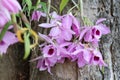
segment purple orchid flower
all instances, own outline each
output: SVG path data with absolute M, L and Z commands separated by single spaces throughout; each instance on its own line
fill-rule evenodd
M 63 47 L 67 46 L 71 44 L 71 42 L 65 42 L 60 44 L 54 43 L 52 39 L 49 37 L 43 34 L 39 33 L 40 38 L 41 37 L 50 44 L 52 45 L 48 46 L 47 45 L 47 49 L 45 49 L 46 52 L 50 52 L 48 51 L 50 48 L 50 46 L 54 49 L 55 53 L 56 51 L 58 56 L 59 55 L 61 51 L 62 52 L 66 54 L 69 54 L 65 48 Z M 57 51 L 56 50 L 57 48 Z M 59 53 L 59 51 L 60 51 L 60 52 Z
M 40 57 L 40 61 L 38 63 L 38 68 L 41 70 L 48 70 L 49 73 L 51 68 L 52 67 L 57 63 L 62 63 L 64 62 L 66 58 L 72 61 L 76 61 L 78 65 L 78 67 L 82 67 L 86 65 L 87 64 L 91 64 L 95 65 L 106 66 L 105 62 L 103 60 L 101 53 L 95 49 L 93 45 L 98 43 L 98 42 L 102 35 L 107 34 L 110 32 L 109 28 L 108 28 L 104 25 L 101 22 L 105 20 L 106 19 L 101 19 L 97 21 L 95 26 L 88 27 L 84 27 L 80 29 L 80 26 L 77 20 L 72 14 L 68 14 L 66 15 L 60 16 L 55 13 L 52 13 L 52 17 L 53 17 L 50 21 L 50 23 L 43 23 L 38 26 L 42 26 L 44 28 L 51 28 L 50 32 L 48 36 L 43 34 L 39 33 L 40 37 L 42 37 L 48 43 L 43 43 L 45 44 L 41 45 L 41 49 L 43 54 L 43 58 L 41 59 Z M 79 34 L 80 35 L 78 40 L 74 40 L 74 41 L 71 40 L 74 35 L 77 39 Z M 89 43 L 93 43 L 92 44 L 88 44 L 86 44 Z M 85 43 L 83 42 L 88 42 Z M 104 32 L 105 31 L 107 32 Z
M 44 57 L 51 57 L 55 56 L 57 51 L 56 52 L 56 48 L 52 45 L 48 45 L 43 48 L 43 52 L 42 52 Z
M 81 33 L 80 34 L 79 40 L 83 40 L 81 39 L 84 38 L 84 41 L 89 42 L 93 42 L 91 43 L 97 46 L 98 46 L 99 39 L 102 37 L 100 36 L 110 33 L 110 29 L 108 27 L 101 23 L 102 22 L 106 19 L 102 18 L 97 21 L 95 26 L 90 27 L 86 28 L 88 27 L 82 29 Z M 84 37 L 83 38 L 83 36 L 84 36 Z
M 45 28 L 50 28 L 54 27 L 61 26 L 61 23 L 60 22 L 62 17 L 55 12 L 53 12 L 50 14 L 51 18 L 50 23 L 45 23 L 39 24 L 40 27 Z
M 97 50 L 93 50 L 91 53 L 92 57 L 91 58 L 90 64 L 102 66 L 107 66 L 105 62 L 103 60 L 101 53 Z
M 0 40 L 0 53 L 6 53 L 8 47 L 13 44 L 19 41 L 18 40 L 15 36 L 16 35 L 12 33 L 8 31 L 7 31 L 2 40 L 1 42 Z
M 94 38 L 94 34 L 93 36 L 92 31 L 91 29 L 88 31 L 87 31 L 84 37 L 84 40 L 87 42 L 92 42 Z
M 72 28 L 75 33 L 75 34 L 77 37 L 80 33 L 80 24 L 76 18 L 70 13 L 70 15 L 72 19 Z
M 67 50 L 70 54 L 71 58 L 71 61 L 73 61 L 77 60 L 77 56 L 76 56 L 78 52 L 75 52 L 79 49 L 83 49 L 84 47 L 84 46 L 80 44 L 82 43 L 75 42 L 73 43 L 72 43 L 68 46 Z
M 0 5 L 1 5 L 7 9 L 10 13 L 18 13 L 21 9 L 21 7 L 17 0 L 0 0 Z
M 84 44 L 80 43 L 76 42 L 78 43 L 75 43 L 70 46 L 69 45 L 68 51 L 72 52 L 71 53 L 71 61 L 77 61 L 78 66 L 81 67 L 86 66 L 84 65 L 89 64 L 92 56 L 91 55 L 89 49 L 86 48 Z
M 101 23 L 107 19 L 105 18 L 101 18 L 97 20 L 96 23 L 96 25 L 92 28 L 94 28 L 98 29 L 101 33 L 103 35 L 110 33 L 110 29 L 105 25 Z
M 40 37 L 41 37 L 47 41 L 49 45 L 44 44 L 46 45 L 43 44 L 41 48 L 43 56 L 42 60 L 41 57 L 38 63 L 39 68 L 42 68 L 39 70 L 43 70 L 41 69 L 46 70 L 46 69 L 51 70 L 49 69 L 57 63 L 63 63 L 65 59 L 65 58 L 69 58 L 70 56 L 69 57 L 70 53 L 68 52 L 67 51 L 65 47 L 70 45 L 71 43 L 70 42 L 66 42 L 59 44 L 53 42 L 52 39 L 49 39 L 51 38 L 43 34 L 39 33 Z M 43 61 L 44 59 L 44 63 Z
M 90 29 L 90 27 L 85 26 L 81 28 L 81 31 L 79 35 L 80 35 L 79 38 L 80 42 L 84 37 L 85 35 Z
M 42 17 L 40 16 L 46 17 L 46 14 L 41 12 L 42 11 L 34 11 L 32 14 L 32 20 L 35 20 L 40 21 L 38 20 Z
M 75 57 L 73 57 L 73 60 L 77 60 L 77 63 L 79 67 L 82 67 L 89 63 L 91 58 L 91 55 L 89 51 L 85 49 L 78 49 L 72 53 Z
M 70 41 L 72 39 L 72 35 L 76 33 L 72 30 L 71 31 L 72 23 L 72 19 L 70 15 L 68 14 L 64 16 L 63 15 L 62 22 L 62 28 L 61 26 L 62 32 L 61 37 L 65 40 Z M 63 35 L 64 33 L 64 37 Z
M 37 66 L 41 72 L 43 70 L 48 70 L 49 73 L 51 73 L 51 67 L 53 67 L 56 63 L 60 62 L 58 63 L 62 63 L 64 61 L 63 54 L 59 54 L 59 55 L 58 57 L 58 53 L 61 53 L 62 51 L 61 50 L 63 49 L 59 50 L 61 49 L 57 47 L 56 49 L 56 47 L 52 45 L 47 45 L 49 46 L 46 46 L 42 49 L 43 57 L 42 59 L 39 59 Z M 65 45 L 61 45 L 61 47 L 63 46 Z M 63 51 L 64 53 L 64 50 Z M 60 51 L 61 52 L 59 52 L 59 51 Z
M 65 60 L 65 58 L 70 59 L 71 59 L 71 55 L 67 48 L 73 43 L 70 42 L 65 42 L 59 45 L 57 45 L 58 51 L 58 61 L 59 63 L 63 63 Z
M 78 35 L 80 30 L 79 26 L 80 26 L 77 20 L 72 14 L 68 14 L 61 16 L 58 15 L 54 12 L 52 15 L 52 17 L 50 23 L 43 23 L 39 25 L 40 27 L 47 28 L 51 28 L 49 36 L 53 37 L 55 39 L 60 39 L 62 42 L 63 40 L 70 41 L 71 40 L 73 35 L 75 34 Z M 73 27 L 73 31 L 72 29 Z M 64 37 L 63 35 L 64 33 Z
M 51 18 L 50 23 L 52 24 L 56 24 L 56 23 L 60 25 L 58 22 L 60 22 L 62 18 L 62 16 L 58 15 L 55 11 L 50 14 Z
M 77 55 L 78 57 L 77 63 L 79 68 L 85 66 L 87 62 L 85 60 L 83 56 L 83 54 L 85 53 L 81 52 Z
M 37 66 L 37 69 L 38 67 L 40 71 L 46 70 L 48 66 L 46 66 L 45 62 L 46 64 L 46 60 L 44 59 L 39 59 Z
M 57 60 L 57 56 L 56 53 L 57 55 L 56 51 L 57 51 L 55 47 L 52 45 L 47 45 L 40 50 L 42 50 L 43 58 L 40 58 L 37 65 L 37 69 L 38 67 L 40 71 L 47 70 L 48 70 L 49 73 L 51 73 L 51 67 L 52 67 L 56 64 Z
M 48 62 L 47 58 L 43 59 L 39 59 L 37 66 L 37 69 L 38 67 L 40 71 L 42 71 L 47 70 L 50 74 L 51 72 L 51 67 L 49 61 Z

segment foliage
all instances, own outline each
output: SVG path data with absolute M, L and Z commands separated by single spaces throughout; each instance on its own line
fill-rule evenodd
M 70 0 L 61 0 L 60 7 L 60 14 L 62 11 L 69 1 Z

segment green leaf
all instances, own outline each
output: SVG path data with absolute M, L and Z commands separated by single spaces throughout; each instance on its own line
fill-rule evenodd
M 37 0 L 36 7 L 38 7 L 41 1 L 42 0 Z
M 25 11 L 29 14 L 27 15 L 30 16 L 30 12 L 32 8 L 32 1 L 30 0 L 23 0 L 22 3 L 23 7 L 23 11 Z M 27 8 L 26 6 L 27 4 Z
M 31 0 L 25 0 L 29 10 L 31 10 L 32 4 Z
M 41 5 L 44 12 L 47 12 L 47 7 L 45 2 L 40 2 L 40 6 Z
M 62 11 L 69 1 L 70 0 L 62 0 L 60 4 L 60 14 Z
M 2 40 L 5 34 L 8 29 L 8 28 L 11 24 L 11 22 L 7 22 L 9 23 L 6 23 L 0 34 L 0 42 Z
M 24 59 L 28 58 L 28 57 L 30 54 L 30 39 L 29 41 L 30 34 L 28 33 L 29 34 L 25 33 L 24 34 L 24 40 L 25 50 Z
M 28 29 L 32 29 L 31 28 L 30 24 L 25 23 L 25 24 Z

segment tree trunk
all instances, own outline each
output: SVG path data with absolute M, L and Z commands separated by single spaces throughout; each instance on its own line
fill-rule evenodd
M 12 45 L 10 46 L 6 54 L 1 57 L 0 60 L 0 80 L 29 80 L 29 64 L 27 60 L 23 60 L 24 49 L 22 44 L 18 43 L 14 45 Z
M 9 48 L 6 55 L 2 55 L 4 56 L 0 59 L 1 66 L 0 64 L 0 80 L 120 80 L 120 48 L 119 50 L 120 44 L 120 38 L 119 40 L 120 34 L 119 36 L 120 28 L 120 0 L 83 0 L 83 12 L 86 17 L 90 18 L 90 20 L 94 21 L 101 17 L 103 17 L 107 18 L 106 24 L 110 27 L 111 33 L 102 37 L 100 43 L 100 51 L 102 52 L 104 60 L 108 65 L 107 67 L 103 67 L 101 68 L 97 66 L 89 66 L 87 65 L 83 68 L 78 68 L 76 64 L 77 63 L 73 63 L 68 60 L 63 64 L 57 64 L 54 68 L 53 66 L 52 71 L 53 75 L 51 75 L 46 71 L 44 71 L 42 72 L 37 69 L 36 68 L 36 62 L 28 63 L 28 60 L 24 61 L 23 59 L 22 61 L 24 51 L 23 46 L 24 45 L 20 44 L 19 43 Z M 50 0 L 52 1 L 52 5 L 56 7 L 57 9 L 59 6 L 60 0 Z M 33 58 L 36 57 L 37 53 L 39 53 L 39 51 L 33 51 L 31 57 L 29 58 Z M 67 6 L 64 11 L 68 11 L 68 9 L 74 4 L 70 3 Z M 37 23 L 35 23 L 33 29 L 38 31 L 41 29 L 38 29 Z M 68 1 L 71 2 L 71 1 L 72 0 Z M 76 2 L 78 1 L 76 0 L 75 0 Z M 67 12 L 62 12 L 65 13 Z M 79 19 L 79 14 L 78 17 Z

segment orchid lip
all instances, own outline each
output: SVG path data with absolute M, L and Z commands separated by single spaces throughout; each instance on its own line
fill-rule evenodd
M 0 45 L 4 45 L 6 43 L 4 41 L 0 41 Z
M 96 32 L 97 35 L 100 35 L 100 31 L 98 29 Z
M 54 53 L 54 49 L 50 48 L 52 49 L 49 49 L 48 54 L 51 55 Z
M 94 60 L 97 61 L 99 61 L 99 57 L 98 56 L 94 56 Z

